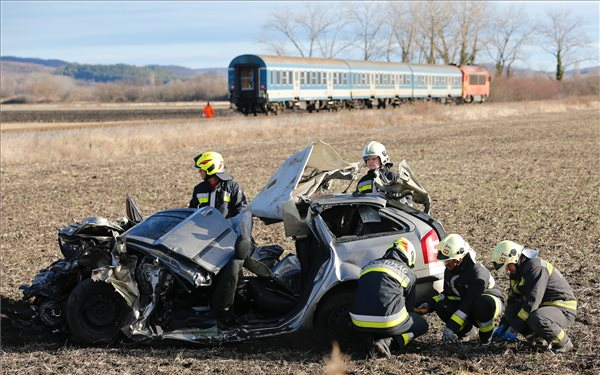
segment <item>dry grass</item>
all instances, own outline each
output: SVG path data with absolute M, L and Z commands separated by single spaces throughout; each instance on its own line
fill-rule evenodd
M 133 194 L 144 213 L 186 205 L 197 175 L 191 167 L 192 159 L 200 149 L 215 148 L 224 154 L 229 168 L 251 199 L 286 157 L 316 138 L 329 143 L 348 161 L 356 161 L 364 144 L 371 138 L 385 143 L 394 162 L 405 157 L 433 198 L 432 213 L 448 231 L 463 234 L 479 254 L 479 259 L 490 267 L 490 251 L 499 240 L 509 238 L 540 249 L 544 258 L 551 261 L 572 284 L 580 305 L 576 322 L 568 331 L 575 344 L 575 352 L 565 355 L 541 354 L 513 344 L 483 351 L 439 343 L 443 328 L 436 317 L 428 316 L 432 331 L 418 339 L 418 345 L 388 360 L 365 360 L 363 356 L 343 346 L 338 353 L 317 331 L 316 337 L 300 338 L 294 335 L 219 347 L 178 346 L 166 343 L 150 347 L 82 348 L 45 336 L 32 335 L 12 327 L 11 321 L 2 317 L 0 367 L 5 374 L 101 373 L 106 374 L 320 374 L 325 373 L 376 374 L 432 373 L 441 374 L 599 374 L 600 360 L 596 348 L 600 334 L 600 293 L 597 267 L 600 262 L 600 148 L 600 113 L 597 100 L 586 102 L 547 102 L 505 105 L 408 107 L 395 111 L 371 111 L 289 117 L 249 118 L 216 121 L 208 125 L 181 124 L 112 128 L 108 130 L 74 130 L 40 134 L 21 144 L 13 143 L 26 135 L 2 134 L 2 149 L 24 147 L 28 152 L 15 152 L 1 168 L 0 250 L 2 258 L 0 291 L 4 302 L 20 298 L 19 285 L 30 281 L 38 269 L 58 258 L 55 227 L 93 214 L 110 218 L 123 215 L 125 193 Z M 280 243 L 281 226 L 257 226 L 256 239 L 259 244 Z M 92 139 L 92 152 L 73 149 L 62 154 L 52 148 L 69 146 L 69 139 L 83 147 Z M 505 275 L 496 278 L 502 288 L 508 287 Z
M 211 121 L 134 121 L 105 123 L 110 128 L 95 128 L 66 131 L 4 134 L 1 140 L 0 160 L 3 165 L 18 163 L 34 163 L 39 161 L 98 160 L 167 152 L 171 150 L 188 150 L 221 145 L 239 144 L 245 140 L 265 141 L 316 134 L 336 134 L 339 127 L 361 129 L 367 131 L 384 125 L 423 122 L 442 123 L 446 121 L 481 120 L 544 113 L 556 113 L 582 109 L 600 109 L 600 103 L 597 99 L 581 98 L 576 101 L 552 101 L 486 104 L 473 106 L 444 106 L 428 103 L 418 103 L 398 110 L 345 112 L 279 117 L 238 117 L 215 119 Z M 10 124 L 3 124 L 5 129 L 12 129 Z M 62 124 L 51 124 L 56 127 Z M 136 107 L 129 105 L 124 108 Z

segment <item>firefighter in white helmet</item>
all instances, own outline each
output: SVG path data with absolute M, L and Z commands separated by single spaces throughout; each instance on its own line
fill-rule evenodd
M 540 258 L 537 250 L 527 248 L 512 241 L 505 240 L 497 244 L 492 253 L 492 259 L 494 266 L 498 271 L 506 269 L 510 276 L 510 285 L 509 296 L 505 313 L 500 326 L 494 333 L 494 337 L 501 340 L 516 341 L 518 334 L 522 334 L 530 343 L 548 348 L 556 352 L 567 352 L 573 349 L 573 344 L 564 331 L 576 318 L 577 302 L 572 288 L 560 272 L 550 263 Z
M 428 323 L 424 318 L 414 313 L 415 301 L 416 277 L 412 270 L 415 264 L 416 256 L 414 245 L 407 239 L 401 236 L 390 245 L 382 257 L 371 261 L 361 269 L 358 285 L 353 303 L 350 310 L 350 317 L 355 328 L 366 336 L 368 353 L 372 357 L 382 356 L 391 357 L 390 346 L 394 340 L 402 349 L 417 337 L 428 332 Z
M 475 252 L 459 234 L 449 234 L 440 242 L 438 252 L 438 260 L 444 262 L 446 269 L 444 275 L 444 286 L 443 291 L 418 307 L 415 311 L 422 314 L 435 312 L 446 325 L 442 337 L 442 341 L 447 342 L 468 340 L 477 334 L 478 329 L 480 343 L 487 346 L 491 341 L 495 321 L 502 312 L 504 301 L 501 291 L 496 285 L 493 277 L 483 264 L 475 260 L 476 256 Z

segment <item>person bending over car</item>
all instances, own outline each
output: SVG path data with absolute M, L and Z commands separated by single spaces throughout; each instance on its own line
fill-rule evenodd
M 353 324 L 357 330 L 366 336 L 368 355 L 372 357 L 384 356 L 388 359 L 391 355 L 390 346 L 394 340 L 402 349 L 418 336 L 425 334 L 428 330 L 428 323 L 424 318 L 414 313 L 416 276 L 411 270 L 415 264 L 416 255 L 414 247 L 406 238 L 401 237 L 392 243 L 383 256 L 370 262 L 362 268 L 358 282 L 358 286 L 350 312 L 350 316 Z
M 565 330 L 576 318 L 577 302 L 572 288 L 560 272 L 550 263 L 540 258 L 537 250 L 525 248 L 524 246 L 511 241 L 505 240 L 497 244 L 492 253 L 492 260 L 497 271 L 506 269 L 510 276 L 510 291 L 506 311 L 499 327 L 494 333 L 494 337 L 500 340 L 516 341 L 519 333 L 523 335 L 532 345 L 551 349 L 556 352 L 567 352 L 573 349 L 573 345 Z
M 367 167 L 368 171 L 357 183 L 356 193 L 385 193 L 384 186 L 395 184 L 398 179 L 398 175 L 391 170 L 393 163 L 391 162 L 384 145 L 375 141 L 371 141 L 364 148 L 361 157 Z M 405 196 L 393 196 L 393 198 L 398 198 L 400 202 L 408 205 L 412 205 L 412 194 Z
M 223 157 L 217 152 L 210 151 L 200 154 L 194 158 L 196 168 L 198 168 L 203 181 L 195 186 L 189 208 L 198 208 L 209 206 L 216 208 L 227 218 L 235 216 L 241 212 L 247 205 L 246 197 L 239 186 L 226 171 Z M 244 261 L 249 256 L 252 246 L 250 239 L 241 237 L 237 242 L 234 256 L 221 271 L 215 281 L 215 287 L 211 305 L 221 327 L 229 326 L 234 318 L 233 306 L 237 285 Z
M 490 273 L 481 263 L 475 261 L 476 256 L 475 252 L 459 234 L 449 234 L 439 244 L 437 259 L 445 263 L 444 283 L 443 292 L 432 298 L 415 309 L 416 313 L 425 314 L 434 311 L 446 325 L 442 337 L 443 342 L 465 341 L 476 335 L 478 326 L 480 343 L 485 346 L 491 343 L 492 335 L 495 321 L 502 312 L 504 300 L 501 292 Z

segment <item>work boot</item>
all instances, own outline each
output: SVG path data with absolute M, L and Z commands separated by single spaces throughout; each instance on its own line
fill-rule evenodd
M 562 345 L 557 343 L 558 344 L 552 344 L 552 350 L 556 353 L 566 353 L 570 351 L 574 348 L 574 346 L 571 341 L 568 337 L 565 342 Z
M 545 339 L 538 336 L 534 333 L 525 336 L 526 340 L 527 340 L 527 344 L 536 349 L 547 350 L 548 350 L 550 345 L 548 343 Z

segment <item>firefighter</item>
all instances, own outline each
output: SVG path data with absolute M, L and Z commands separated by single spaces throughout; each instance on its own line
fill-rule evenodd
M 419 313 L 424 314 L 434 311 L 446 325 L 442 337 L 442 342 L 465 341 L 475 336 L 478 330 L 480 344 L 487 346 L 491 342 L 495 320 L 499 317 L 502 312 L 504 301 L 501 291 L 495 284 L 494 278 L 484 265 L 475 261 L 476 253 L 459 234 L 450 234 L 440 242 L 438 252 L 438 260 L 445 263 L 444 283 L 443 292 L 422 304 L 415 310 Z
M 415 266 L 416 255 L 414 247 L 406 238 L 401 237 L 391 244 L 383 256 L 370 262 L 362 268 L 358 282 L 358 286 L 351 309 L 350 316 L 353 324 L 358 331 L 366 335 L 368 352 L 371 357 L 383 356 L 387 358 L 391 357 L 390 346 L 394 339 L 402 348 L 409 344 L 415 338 L 427 332 L 428 328 L 427 320 L 413 312 L 415 304 L 415 287 L 416 277 L 411 269 Z
M 493 251 L 492 258 L 496 270 L 506 269 L 510 276 L 510 288 L 506 311 L 500 325 L 493 335 L 500 340 L 516 341 L 519 333 L 525 337 L 530 343 L 543 346 L 557 352 L 567 352 L 573 349 L 573 345 L 565 330 L 576 318 L 577 303 L 573 290 L 560 272 L 550 263 L 540 258 L 537 250 L 526 248 L 522 245 L 506 240 L 497 244 Z
M 241 212 L 247 204 L 246 198 L 238 184 L 226 171 L 223 157 L 217 152 L 210 151 L 200 154 L 194 158 L 196 168 L 198 168 L 203 181 L 195 186 L 189 208 L 198 208 L 209 206 L 216 208 L 227 218 L 235 216 Z M 225 328 L 232 325 L 235 319 L 233 305 L 238 282 L 244 261 L 249 255 L 252 249 L 251 241 L 240 237 L 236 246 L 234 257 L 221 269 L 215 281 L 215 287 L 211 305 L 212 309 L 216 316 L 220 327 Z
M 378 193 L 385 191 L 381 188 L 386 185 L 393 185 L 398 179 L 398 175 L 391 170 L 393 163 L 391 162 L 384 145 L 375 141 L 371 141 L 364 147 L 361 158 L 364 161 L 368 171 L 357 183 L 356 193 Z M 412 206 L 412 194 L 404 196 L 393 196 L 402 203 Z
M 200 208 L 206 206 L 216 207 L 227 219 L 236 215 L 247 205 L 245 196 L 237 182 L 234 181 L 233 177 L 226 172 L 223 156 L 216 152 L 210 151 L 200 154 L 194 158 L 195 164 L 195 168 L 198 168 L 201 177 L 203 181 L 194 187 L 193 193 L 189 205 L 190 208 Z
M 213 118 L 214 116 L 214 112 L 213 108 L 210 103 L 211 102 L 207 102 L 203 110 L 204 117 L 207 118 Z

